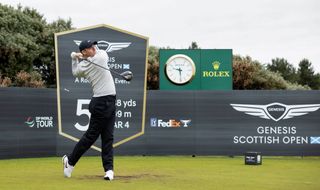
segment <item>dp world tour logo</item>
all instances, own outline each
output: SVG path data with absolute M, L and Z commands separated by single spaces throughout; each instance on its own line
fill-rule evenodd
M 130 46 L 131 42 L 123 42 L 119 43 L 109 42 L 101 40 L 102 41 L 97 41 L 97 46 L 98 48 L 106 51 L 107 52 L 112 52 L 118 50 L 122 50 L 120 49 L 126 48 Z M 79 46 L 79 44 L 82 42 L 78 40 L 74 40 L 75 43 Z
M 34 119 L 31 118 L 33 117 L 28 117 L 26 121 L 24 122 L 30 127 L 34 127 L 35 123 Z
M 291 105 L 287 105 L 279 103 L 270 103 L 272 104 L 262 105 L 240 104 L 230 104 L 234 109 L 240 112 L 244 112 L 246 114 L 259 117 L 265 119 L 271 119 L 275 121 L 278 121 L 284 119 L 289 119 L 294 117 L 299 116 L 305 115 L 311 112 L 317 111 L 320 108 L 320 104 L 313 104 Z
M 52 128 L 53 126 L 53 117 L 51 116 L 35 116 L 37 117 L 32 118 L 34 117 L 28 117 L 25 122 L 25 124 L 31 128 L 35 127 L 36 128 Z

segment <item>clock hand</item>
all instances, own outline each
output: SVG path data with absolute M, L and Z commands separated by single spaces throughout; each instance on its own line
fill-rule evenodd
M 182 81 L 181 76 L 182 69 L 179 67 L 179 69 L 176 69 L 179 71 L 180 79 L 180 83 Z

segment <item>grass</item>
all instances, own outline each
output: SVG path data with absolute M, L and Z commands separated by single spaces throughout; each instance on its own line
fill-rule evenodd
M 88 190 L 92 189 L 97 190 L 101 189 L 120 190 L 128 189 L 151 190 L 156 190 L 161 189 L 165 190 L 178 189 L 189 190 L 201 189 L 246 190 L 250 189 L 273 190 L 294 190 L 309 189 L 307 190 L 319 189 L 320 185 L 320 181 L 318 176 L 320 169 L 320 157 L 264 157 L 262 166 L 249 166 L 243 164 L 243 157 L 237 157 L 233 158 L 225 157 L 201 157 L 173 156 L 165 157 L 153 156 L 139 157 L 120 156 L 115 158 L 115 180 L 111 182 L 103 180 L 103 171 L 100 157 L 82 157 L 74 170 L 72 178 L 68 179 L 63 177 L 62 170 L 61 158 L 54 157 L 48 158 L 22 159 L 0 160 L 0 190 L 12 189 L 35 190 L 47 190 L 54 189 L 61 190 L 65 189 Z

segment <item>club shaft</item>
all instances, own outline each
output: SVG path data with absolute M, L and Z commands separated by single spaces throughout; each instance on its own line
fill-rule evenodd
M 117 74 L 117 75 L 122 77 L 122 75 L 121 74 L 117 72 L 102 66 L 97 64 L 93 62 L 88 60 L 89 59 L 85 59 L 85 60 L 94 65 L 109 71 L 115 74 Z

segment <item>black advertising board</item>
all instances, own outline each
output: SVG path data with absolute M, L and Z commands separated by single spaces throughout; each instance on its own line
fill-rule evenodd
M 79 51 L 78 45 L 83 40 L 89 39 L 98 42 L 97 47 L 102 50 L 106 51 L 109 57 L 108 65 L 111 70 L 121 73 L 129 70 L 133 72 L 133 80 L 127 81 L 116 75 L 113 75 L 116 86 L 117 96 L 116 106 L 117 106 L 115 129 L 115 138 L 114 147 L 118 146 L 144 134 L 144 118 L 146 95 L 146 60 L 148 41 L 146 37 L 106 25 L 96 26 L 59 33 L 55 35 L 57 74 L 57 94 L 58 108 L 59 134 L 64 137 L 74 141 L 78 140 L 88 128 L 90 115 L 88 108 L 89 103 L 92 96 L 92 90 L 90 84 L 85 78 L 72 76 L 70 52 Z M 96 150 L 101 151 L 100 146 L 100 139 L 91 147 Z
M 221 155 L 242 155 L 246 152 L 251 151 L 256 151 L 260 152 L 264 155 L 320 155 L 320 116 L 320 91 L 213 91 L 148 91 L 148 101 L 146 123 L 146 145 L 150 154 L 176 154 Z

